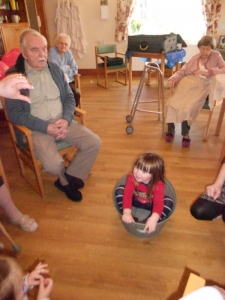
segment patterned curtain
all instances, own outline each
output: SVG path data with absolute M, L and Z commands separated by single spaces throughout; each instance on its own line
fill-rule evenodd
M 117 16 L 116 20 L 117 22 L 115 36 L 116 41 L 120 41 L 124 40 L 125 41 L 127 40 L 128 32 L 128 26 L 129 20 L 132 14 L 137 0 L 117 0 Z
M 218 26 L 218 21 L 221 16 L 220 13 L 222 4 L 222 0 L 202 0 L 202 11 L 204 16 L 207 29 L 206 35 L 207 34 L 214 36 L 216 35 Z

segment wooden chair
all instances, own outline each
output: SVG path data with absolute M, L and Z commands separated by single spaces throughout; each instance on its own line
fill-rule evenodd
M 127 60 L 124 53 L 117 52 L 117 49 L 116 44 L 109 44 L 107 45 L 99 45 L 95 47 L 96 68 L 97 76 L 97 83 L 98 85 L 107 89 L 108 87 L 108 74 L 112 73 L 116 73 L 116 82 L 120 83 L 124 85 L 127 85 Z M 107 66 L 107 60 L 106 56 L 113 57 L 123 57 L 125 62 L 121 65 L 113 66 Z M 104 76 L 105 81 L 105 85 L 101 84 L 100 83 L 100 74 L 103 74 Z M 124 75 L 124 82 L 120 81 L 119 78 L 119 73 L 125 74 Z
M 214 105 L 210 111 L 209 110 L 209 114 L 205 130 L 203 136 L 203 141 L 207 141 L 208 140 L 211 123 L 213 112 L 215 107 L 222 104 L 219 117 L 217 123 L 215 134 L 217 136 L 219 135 L 221 128 L 225 111 L 225 98 L 224 98 L 220 100 L 215 100 Z M 175 87 L 171 87 L 170 90 L 170 96 L 172 96 L 174 92 Z M 225 149 L 224 150 L 225 152 Z
M 208 139 L 211 123 L 213 112 L 215 107 L 222 104 L 219 117 L 217 123 L 215 134 L 217 136 L 219 135 L 223 119 L 225 110 L 225 98 L 224 98 L 220 100 L 215 100 L 214 105 L 210 111 L 209 114 L 206 127 L 204 133 L 203 137 L 203 141 L 207 141 Z
M 7 115 L 4 98 L 1 98 L 5 115 L 10 131 L 13 144 L 19 164 L 21 170 L 21 174 L 28 183 L 42 198 L 46 197 L 44 189 L 41 175 L 41 171 L 43 167 L 40 161 L 35 157 L 33 144 L 32 139 L 32 131 L 27 128 L 27 127 L 14 124 L 10 121 Z M 59 141 L 57 145 L 59 152 L 65 160 L 65 165 L 68 165 L 71 161 L 76 152 L 76 148 L 64 142 Z M 15 131 L 17 130 L 23 133 L 26 140 L 24 147 L 19 147 L 16 137 Z M 76 108 L 77 113 L 79 113 L 75 117 L 80 119 L 81 124 L 85 126 L 85 117 L 87 113 L 80 108 Z M 28 168 L 33 171 L 35 176 L 35 180 L 30 176 L 30 172 L 26 172 Z
M 10 193 L 8 182 L 5 174 L 1 158 L 0 159 L 0 176 L 2 176 L 3 180 L 6 185 L 9 192 Z
M 219 159 L 221 163 L 222 163 L 225 158 L 225 141 L 224 141 L 221 151 L 220 155 L 220 159 Z

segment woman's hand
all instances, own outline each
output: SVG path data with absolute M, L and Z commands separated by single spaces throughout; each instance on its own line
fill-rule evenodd
M 174 87 L 175 83 L 173 80 L 168 80 L 167 83 L 167 87 L 170 87 L 168 88 L 173 87 Z
M 40 283 L 38 292 L 37 296 L 37 300 L 40 300 L 45 298 L 49 298 L 50 295 L 52 291 L 53 287 L 53 280 L 50 278 L 43 278 L 43 277 L 40 279 Z
M 124 209 L 123 212 L 122 220 L 126 223 L 130 223 L 134 222 L 134 220 L 131 213 L 131 209 Z
M 7 98 L 16 99 L 22 100 L 30 103 L 30 99 L 28 96 L 22 95 L 21 94 L 20 90 L 23 89 L 29 89 L 27 90 L 33 89 L 33 87 L 28 81 L 25 77 L 20 74 L 16 73 L 7 76 L 2 80 L 0 82 L 0 95 Z
M 50 270 L 46 269 L 48 265 L 46 264 L 39 263 L 32 272 L 28 275 L 26 280 L 28 285 L 28 287 L 35 286 L 39 285 L 40 281 L 41 277 L 42 278 L 41 274 L 46 274 L 50 272 L 48 271 Z
M 222 188 L 222 186 L 221 185 L 213 184 L 214 185 L 210 185 L 206 187 L 206 194 L 214 199 L 216 199 L 220 196 Z

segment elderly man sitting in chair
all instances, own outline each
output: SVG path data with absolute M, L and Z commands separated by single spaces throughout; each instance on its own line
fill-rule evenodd
M 6 107 L 8 116 L 12 123 L 25 126 L 32 130 L 32 138 L 36 157 L 41 161 L 45 171 L 58 176 L 58 178 L 54 184 L 60 190 L 65 193 L 68 198 L 73 201 L 82 201 L 82 193 L 78 190 L 84 186 L 83 180 L 86 179 L 95 160 L 101 145 L 101 141 L 99 137 L 90 130 L 79 123 L 73 120 L 75 105 L 75 101 L 74 96 L 69 85 L 65 79 L 63 71 L 55 64 L 47 61 L 47 42 L 45 37 L 35 30 L 30 29 L 25 29 L 21 34 L 20 39 L 21 51 L 23 53 L 19 56 L 15 66 L 11 68 L 8 72 L 18 72 L 25 75 L 34 88 L 30 93 L 31 104 L 23 101 L 13 101 L 10 99 L 6 99 Z M 71 145 L 76 146 L 79 150 L 66 170 L 65 171 L 64 160 L 58 152 L 56 142 L 58 139 L 66 142 Z M 19 142 L 23 142 L 21 136 Z

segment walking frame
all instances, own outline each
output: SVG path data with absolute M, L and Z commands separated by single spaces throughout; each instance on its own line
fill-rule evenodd
M 131 114 L 126 116 L 126 121 L 131 124 L 128 124 L 130 125 L 126 127 L 126 132 L 129 134 L 133 133 L 134 129 L 132 125 L 132 124 L 136 111 L 150 113 L 156 114 L 158 115 L 158 119 L 159 121 L 162 114 L 162 134 L 163 136 L 165 132 L 164 127 L 165 127 L 164 114 L 164 80 L 163 74 L 158 64 L 150 62 L 146 62 L 142 74 L 136 94 L 135 99 L 130 113 Z M 151 72 L 156 72 L 156 74 L 158 81 L 158 100 L 143 101 L 139 101 L 145 80 L 145 74 Z M 157 111 L 141 109 L 137 108 L 138 104 L 145 103 L 155 103 L 153 102 L 158 102 L 158 109 Z

